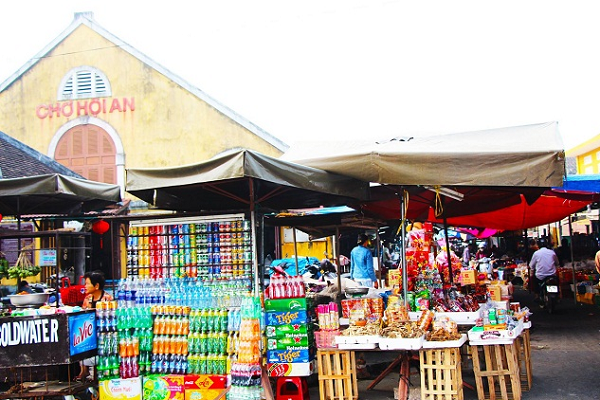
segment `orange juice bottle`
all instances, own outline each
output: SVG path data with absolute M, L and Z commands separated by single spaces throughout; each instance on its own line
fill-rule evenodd
M 159 337 L 155 340 L 158 342 L 157 349 L 157 353 L 160 354 L 165 354 L 165 343 L 164 336 L 157 336 Z

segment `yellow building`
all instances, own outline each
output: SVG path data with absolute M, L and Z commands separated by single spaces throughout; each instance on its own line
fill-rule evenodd
M 154 168 L 177 166 L 199 162 L 231 148 L 248 148 L 273 156 L 279 156 L 287 149 L 287 145 L 171 72 L 101 27 L 94 21 L 92 13 L 76 13 L 73 21 L 68 28 L 14 74 L 0 84 L 0 130 L 91 180 L 119 184 L 123 189 L 125 180 L 125 168 Z
M 590 139 L 567 151 L 566 152 L 566 156 L 575 159 L 576 170 L 576 174 L 583 175 L 600 174 L 600 134 Z

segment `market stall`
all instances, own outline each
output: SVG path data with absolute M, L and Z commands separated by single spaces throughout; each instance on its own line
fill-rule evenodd
M 70 395 L 81 392 L 93 383 L 88 382 L 76 383 L 71 381 L 71 366 L 86 358 L 96 355 L 96 328 L 94 311 L 83 311 L 78 307 L 55 307 L 48 304 L 49 294 L 37 293 L 11 296 L 12 309 L 3 309 L 0 333 L 0 372 L 3 382 L 0 398 L 39 398 Z M 120 201 L 120 191 L 118 186 L 84 180 L 55 174 L 11 179 L 0 179 L 0 213 L 6 216 L 14 216 L 18 222 L 17 231 L 0 232 L 0 240 L 18 240 L 17 252 L 28 250 L 34 260 L 50 269 L 57 275 L 61 260 L 56 253 L 67 247 L 62 239 L 87 237 L 90 233 L 54 230 L 29 232 L 20 231 L 21 216 L 25 214 L 34 214 L 40 218 L 49 215 L 68 215 L 75 218 L 86 212 L 111 205 Z M 48 239 L 54 243 L 50 248 L 39 248 L 36 241 Z M 30 240 L 30 249 L 21 249 L 21 240 Z
M 133 364 L 141 366 L 150 358 L 150 366 L 139 371 L 133 379 L 143 376 L 141 383 L 146 394 L 147 385 L 164 388 L 164 381 L 170 382 L 167 389 L 171 393 L 184 393 L 187 381 L 200 379 L 221 380 L 226 373 L 231 377 L 227 396 L 232 399 L 255 396 L 269 376 L 303 376 L 313 372 L 312 330 L 305 330 L 288 337 L 290 325 L 309 324 L 308 307 L 305 302 L 292 300 L 304 298 L 304 285 L 295 277 L 287 277 L 271 287 L 278 292 L 264 307 L 275 307 L 276 311 L 267 311 L 268 332 L 274 332 L 267 342 L 267 366 L 260 365 L 262 335 L 260 325 L 262 282 L 260 245 L 264 213 L 295 208 L 341 205 L 351 201 L 368 198 L 368 183 L 279 160 L 246 149 L 222 154 L 200 164 L 169 169 L 127 170 L 127 190 L 158 208 L 194 213 L 198 216 L 161 216 L 130 221 L 127 238 L 130 263 L 127 267 L 129 278 L 122 283 L 123 300 L 135 297 L 135 304 L 150 309 L 153 316 L 151 350 L 142 349 Z M 109 385 L 117 375 L 105 375 L 104 385 Z M 175 334 L 169 327 L 174 318 L 177 322 Z M 119 378 L 128 379 L 129 375 L 118 373 Z M 212 392 L 207 398 L 219 397 L 218 393 Z

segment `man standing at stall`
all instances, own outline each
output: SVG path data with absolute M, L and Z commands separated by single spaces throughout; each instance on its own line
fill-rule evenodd
M 370 240 L 368 236 L 362 233 L 358 238 L 357 245 L 351 252 L 350 278 L 363 287 L 373 287 L 377 288 L 378 286 L 373 264 L 373 256 L 369 248 Z

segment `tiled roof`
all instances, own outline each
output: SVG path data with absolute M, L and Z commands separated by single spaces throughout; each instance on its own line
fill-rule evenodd
M 0 179 L 18 178 L 22 177 L 57 173 L 72 177 L 85 178 L 47 156 L 41 153 L 0 131 Z

